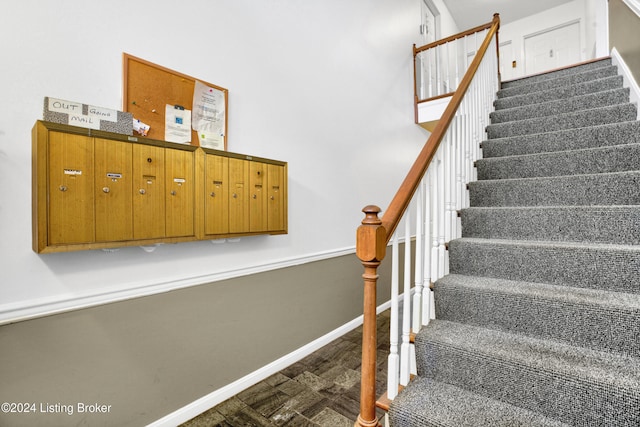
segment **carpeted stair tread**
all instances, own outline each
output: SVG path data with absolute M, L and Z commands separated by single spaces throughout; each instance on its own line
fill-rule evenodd
M 629 245 L 640 245 L 640 205 L 630 206 L 614 205 L 616 206 L 560 206 L 522 207 L 473 207 L 461 210 L 462 236 L 470 238 L 555 241 L 584 242 Z
M 512 96 L 522 95 L 528 93 L 542 91 L 571 85 L 593 80 L 609 77 L 617 74 L 617 66 L 607 66 L 577 73 L 572 73 L 562 76 L 531 82 L 521 82 L 520 84 L 509 86 L 498 91 L 497 98 L 504 98 Z
M 640 121 L 633 121 L 585 127 L 549 132 L 486 140 L 482 142 L 483 154 L 484 158 L 488 158 L 570 150 L 619 145 L 630 143 L 640 143 Z
M 601 205 L 640 205 L 640 171 L 621 172 L 563 176 L 488 180 L 477 181 L 469 183 L 471 207 L 506 206 L 544 206 L 567 205 L 571 206 L 584 205 L 590 206 Z
M 568 86 L 557 88 L 499 99 L 494 102 L 494 106 L 496 111 L 504 109 L 519 107 L 532 104 L 536 104 L 568 98 L 609 90 L 618 89 L 623 87 L 623 76 L 614 75 L 600 79 L 580 83 Z
M 580 128 L 588 126 L 616 123 L 635 120 L 637 115 L 637 110 L 635 104 L 625 103 L 616 105 L 560 114 L 553 116 L 539 117 L 512 122 L 491 124 L 486 127 L 487 135 L 489 139 L 540 133 L 542 129 L 547 132 L 569 129 Z
M 415 341 L 418 375 L 449 384 L 501 401 L 543 414 L 551 418 L 573 425 L 605 425 L 628 426 L 640 424 L 640 392 L 640 359 L 567 345 L 556 341 L 535 339 L 521 335 L 499 331 L 443 320 L 434 320 L 417 334 Z
M 553 116 L 570 112 L 574 112 L 625 103 L 629 101 L 630 88 L 620 88 L 605 91 L 545 102 L 495 111 L 490 114 L 490 119 L 492 124 L 504 123 L 533 118 Z
M 447 384 L 434 381 L 428 378 L 422 378 L 418 377 L 410 382 L 401 395 L 397 397 L 391 405 L 389 413 L 391 425 L 406 427 L 554 427 L 570 427 L 565 424 L 548 418 L 536 413 Z
M 524 77 L 502 82 L 502 88 L 506 88 L 514 86 L 530 84 L 539 81 L 557 78 L 563 76 L 580 73 L 605 67 L 609 67 L 612 65 L 612 61 L 610 57 L 604 57 L 599 59 L 559 69 Z
M 544 241 L 461 238 L 449 241 L 449 273 L 456 274 L 551 284 L 560 286 L 577 287 L 638 294 L 640 290 L 640 245 L 622 245 Z
M 640 336 L 640 295 L 592 289 L 578 288 L 473 276 L 450 274 L 435 282 L 436 318 L 446 320 L 526 335 L 534 338 L 558 340 L 569 344 L 636 357 L 640 357 L 640 347 L 638 343 Z
M 640 143 L 611 146 L 540 153 L 481 159 L 476 162 L 478 180 L 524 178 L 619 172 L 640 170 Z

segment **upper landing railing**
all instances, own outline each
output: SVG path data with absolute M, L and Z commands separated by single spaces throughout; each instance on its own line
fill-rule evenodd
M 450 96 L 456 91 L 482 43 L 494 22 L 490 22 L 420 47 L 413 46 L 414 66 L 414 94 L 416 117 L 416 123 L 418 123 L 418 108 L 419 104 Z
M 387 398 L 392 401 L 400 388 L 409 382 L 411 371 L 411 352 L 410 335 L 417 332 L 432 319 L 430 285 L 448 272 L 448 261 L 446 245 L 451 239 L 459 237 L 461 230 L 456 211 L 468 206 L 467 183 L 476 179 L 473 164 L 480 156 L 480 142 L 485 138 L 485 130 L 499 84 L 498 63 L 498 32 L 500 20 L 497 13 L 490 23 L 414 50 L 416 62 L 416 88 L 432 97 L 454 92 L 444 112 L 383 216 L 379 218 L 380 208 L 373 205 L 364 207 L 365 217 L 357 231 L 356 253 L 364 267 L 364 320 L 363 327 L 360 411 L 355 427 L 372 427 L 380 425 L 376 412 L 376 312 L 377 270 L 386 253 L 387 246 L 393 236 L 393 243 L 390 347 Z M 398 257 L 398 236 L 403 231 L 405 257 L 403 295 L 403 319 L 401 328 L 398 321 L 400 299 Z M 411 262 L 415 265 L 415 286 L 411 286 Z M 466 70 L 461 80 L 453 73 L 457 68 Z M 482 40 L 480 44 L 471 44 L 470 38 Z M 423 100 L 416 90 L 416 105 Z M 415 257 L 410 255 L 415 238 Z M 399 346 L 399 329 L 402 329 L 402 342 Z M 397 226 L 404 220 L 404 227 Z M 470 57 L 468 68 L 465 62 Z

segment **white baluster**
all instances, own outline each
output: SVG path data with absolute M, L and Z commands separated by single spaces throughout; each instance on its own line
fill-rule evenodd
M 437 57 L 435 49 L 429 49 L 429 98 L 433 97 L 437 95 L 438 87 L 438 62 L 436 59 Z
M 440 162 L 438 185 L 439 227 L 438 233 L 439 238 L 438 247 L 438 279 L 445 275 L 445 222 L 446 218 L 445 197 L 445 178 L 444 149 L 438 150 L 440 158 Z
M 455 43 L 455 89 L 457 90 L 458 87 L 460 82 L 460 78 L 459 59 L 459 48 L 461 44 L 461 40 L 459 38 Z
M 430 73 L 429 60 L 428 55 L 424 52 L 420 52 L 421 59 L 423 66 L 423 80 L 424 80 L 422 84 L 423 88 L 422 97 L 421 99 L 425 99 L 431 96 L 430 94 L 431 92 L 430 86 L 431 84 Z
M 463 202 L 464 188 L 462 182 L 462 161 L 463 157 L 462 153 L 463 141 L 465 133 L 464 126 L 464 111 L 462 111 L 456 121 L 457 127 L 456 150 L 456 160 L 455 181 L 456 193 L 455 216 L 454 220 L 456 225 L 455 228 L 456 232 L 454 233 L 455 238 L 460 238 L 462 234 L 461 225 L 461 221 L 457 212 L 463 209 Z
M 442 243 L 442 261 L 443 265 L 442 276 L 448 274 L 448 267 L 446 245 L 451 239 L 452 228 L 451 219 L 452 202 L 451 200 L 452 194 L 451 185 L 452 151 L 453 135 L 451 125 L 450 126 L 446 133 L 446 143 L 443 154 L 444 159 L 443 178 L 443 212 L 445 220 L 444 223 L 444 238 Z
M 423 278 L 423 303 L 421 313 L 422 311 L 422 325 L 428 325 L 430 318 L 430 299 L 431 293 L 430 289 L 431 281 L 431 246 L 432 224 L 431 205 L 432 179 L 433 171 L 431 168 L 433 161 L 429 166 L 424 182 L 425 191 L 424 202 L 424 231 L 425 229 L 424 244 L 425 249 L 423 255 L 424 259 Z
M 474 84 L 471 95 L 470 102 L 471 109 L 472 113 L 471 123 L 472 137 L 469 143 L 469 155 L 466 166 L 467 168 L 467 176 L 468 182 L 474 181 L 474 177 L 473 172 L 474 172 L 473 163 L 473 148 L 477 143 L 478 135 L 477 137 L 479 124 L 478 123 L 478 119 L 477 94 L 476 96 L 477 88 L 477 84 Z
M 477 121 L 477 116 L 475 98 L 475 85 L 469 88 L 469 106 L 470 110 L 469 123 L 469 130 L 470 134 L 465 153 L 465 175 L 467 184 L 473 180 L 472 155 L 472 146 L 476 143 Z
M 432 179 L 431 203 L 432 221 L 432 231 L 431 236 L 432 240 L 431 255 L 431 281 L 434 282 L 439 278 L 438 265 L 439 267 L 438 256 L 438 252 L 439 222 L 440 222 L 438 201 L 439 201 L 438 195 L 439 189 L 439 161 L 436 154 L 432 162 L 431 167 L 433 168 Z
M 422 254 L 423 248 L 423 226 L 424 222 L 423 207 L 423 193 L 424 191 L 422 182 L 417 190 L 415 198 L 416 204 L 416 241 L 415 248 L 415 283 L 414 287 L 415 291 L 413 299 L 413 307 L 412 330 L 415 334 L 420 331 L 422 324 L 422 308 L 423 286 L 423 258 Z
M 399 272 L 398 268 L 399 252 L 398 236 L 396 231 L 392 239 L 392 255 L 391 278 L 391 298 L 390 321 L 390 353 L 388 357 L 387 392 L 389 399 L 394 399 L 398 393 L 399 379 L 399 356 L 398 352 L 399 338 L 398 308 L 399 300 Z
M 443 93 L 447 93 L 452 92 L 451 81 L 451 77 L 450 52 L 449 54 L 450 43 L 445 43 L 444 47 L 445 53 L 445 58 L 446 58 L 444 63 L 446 68 L 446 81 Z
M 410 379 L 410 374 L 412 361 L 411 358 L 410 330 L 411 326 L 411 250 L 410 217 L 410 209 L 407 209 L 404 220 L 405 222 L 405 239 L 404 243 L 405 249 L 404 267 L 403 314 L 401 354 L 400 377 L 400 384 L 406 386 Z
M 446 243 L 451 239 L 451 223 L 450 219 L 451 201 L 452 192 L 450 186 L 450 178 L 452 151 L 451 152 L 452 142 L 452 138 L 451 125 L 443 138 L 444 147 L 443 145 L 443 157 L 444 161 L 443 174 L 443 198 L 444 206 L 443 204 L 444 214 L 444 237 Z
M 470 114 L 470 107 L 469 96 L 465 96 L 462 103 L 463 105 L 463 137 L 461 141 L 459 165 L 460 169 L 459 173 L 461 178 L 460 181 L 460 189 L 461 207 L 465 209 L 468 205 L 468 196 L 466 187 L 468 182 L 466 163 L 466 156 L 471 138 L 470 121 L 471 123 Z
M 463 147 L 465 135 L 465 131 L 464 126 L 465 122 L 464 103 L 464 99 L 461 105 L 461 110 L 456 121 L 458 125 L 456 142 L 455 177 L 455 182 L 456 192 L 455 196 L 456 218 L 456 229 L 455 238 L 460 237 L 461 229 L 459 219 L 457 216 L 457 212 L 463 208 L 462 202 L 463 192 L 463 183 L 462 185 L 463 178 L 462 171 Z

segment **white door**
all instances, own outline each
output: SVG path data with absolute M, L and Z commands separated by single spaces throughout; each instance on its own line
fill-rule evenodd
M 436 8 L 432 1 L 427 0 L 423 0 L 421 4 L 421 11 L 422 15 L 421 20 L 421 25 L 420 32 L 422 37 L 422 41 L 425 45 L 433 42 L 437 40 L 437 17 L 439 13 Z
M 433 52 L 422 52 L 417 63 L 417 77 L 418 95 L 419 99 L 426 99 L 438 95 L 437 82 L 437 63 L 438 59 Z M 422 0 L 421 5 L 421 21 L 420 32 L 423 46 L 438 40 L 438 20 L 439 12 L 431 0 Z
M 499 46 L 499 52 L 500 70 L 501 80 L 505 81 L 513 79 L 515 76 L 515 68 L 517 67 L 517 63 L 514 57 L 513 52 L 512 41 L 510 40 L 505 42 L 501 42 Z
M 579 21 L 575 21 L 561 26 L 552 28 L 529 36 L 525 36 L 525 41 L 524 45 L 525 53 L 525 73 L 529 75 L 573 64 L 580 62 L 580 30 Z

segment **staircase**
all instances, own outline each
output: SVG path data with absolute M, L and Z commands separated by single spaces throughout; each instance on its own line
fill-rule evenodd
M 393 427 L 462 426 L 640 426 L 640 128 L 636 108 L 609 58 L 549 73 L 502 83 L 483 145 L 483 158 L 477 162 L 478 181 L 469 184 L 471 207 L 461 211 L 462 237 L 449 242 L 449 274 L 434 284 L 436 316 L 414 339 L 418 374 L 392 402 L 388 415 Z

